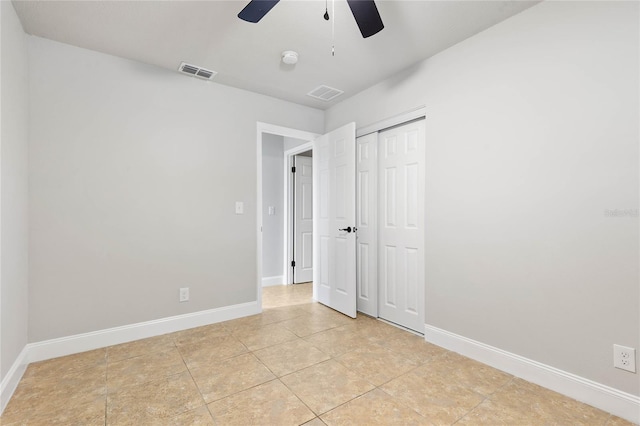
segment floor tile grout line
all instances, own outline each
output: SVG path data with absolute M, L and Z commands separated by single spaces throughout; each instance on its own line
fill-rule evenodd
M 313 414 L 314 414 L 314 418 L 320 416 L 315 411 L 308 406 L 306 402 L 285 383 L 279 378 L 276 380 L 279 380 L 282 385 L 286 387 L 289 391 L 290 392 Z M 314 419 L 311 419 L 306 422 L 313 420 Z
M 387 395 L 395 401 L 406 408 L 407 408 L 413 411 L 422 417 L 428 420 L 427 416 L 422 414 L 405 402 L 403 401 L 399 398 L 395 396 L 390 394 L 380 387 L 381 385 L 377 387 L 376 388 L 376 389 L 381 391 Z
M 207 406 L 223 400 L 228 398 L 250 390 L 254 389 L 258 387 L 274 381 L 279 380 L 279 378 L 274 376 L 274 377 L 268 380 L 258 384 L 256 384 L 241 390 L 233 392 L 220 398 L 211 401 L 207 403 L 205 403 Z
M 359 397 L 372 391 L 377 388 L 377 386 L 358 373 L 353 373 L 358 375 L 358 378 L 370 384 L 374 388 L 357 395 L 342 403 L 338 404 L 338 405 L 323 412 L 317 414 L 318 419 L 322 415 L 327 413 Z M 294 372 L 288 374 L 281 377 L 282 378 L 295 374 L 325 362 L 332 361 L 330 360 L 326 360 L 304 368 Z M 290 389 L 292 393 L 294 393 L 298 398 L 302 400 L 293 389 Z M 342 364 L 340 364 L 343 368 L 348 368 Z M 283 382 L 288 389 L 289 387 Z M 312 409 L 311 411 L 315 413 Z
M 217 399 L 207 402 L 199 387 L 188 366 L 187 367 L 195 383 L 197 388 L 203 399 L 205 404 L 207 407 L 211 404 L 229 397 L 254 388 L 277 379 L 279 378 L 251 351 L 245 346 L 247 352 L 229 357 L 215 361 L 222 362 L 226 361 L 243 356 L 251 355 L 268 370 L 274 377 L 268 380 L 258 384 L 236 391 Z M 210 408 L 209 410 L 212 415 Z
M 172 349 L 175 349 L 178 353 L 185 368 L 185 370 L 177 373 L 166 375 L 160 378 L 155 378 L 152 380 L 147 381 L 130 385 L 120 386 L 117 390 L 129 387 L 145 385 L 152 382 L 169 380 L 169 378 L 184 374 L 187 371 L 195 387 L 199 394 L 203 404 L 191 409 L 184 410 L 171 417 L 173 418 L 207 405 L 207 404 L 190 370 L 178 345 L 176 344 L 175 337 L 171 338 L 173 346 Z M 167 352 L 165 351 L 152 351 L 138 356 L 142 356 Z M 105 426 L 108 421 L 108 412 L 105 406 Z M 108 382 L 107 384 L 107 400 L 109 391 Z M 128 359 L 137 358 L 133 357 L 127 358 Z M 166 333 L 170 335 L 175 333 Z M 213 417 L 209 411 L 210 416 Z M 107 363 L 107 369 L 109 364 Z
M 442 357 L 446 354 L 444 353 L 439 353 L 434 355 L 427 360 L 422 362 L 416 361 L 419 365 L 414 366 L 409 370 L 396 376 L 391 378 L 383 383 L 379 385 L 372 383 L 364 376 L 364 380 L 368 382 L 374 386 L 374 389 L 378 389 L 405 407 L 412 410 L 422 417 L 427 418 L 423 414 L 419 412 L 414 408 L 385 391 L 385 390 L 381 387 L 390 382 L 406 375 L 430 362 L 431 360 Z M 457 420 L 454 423 L 458 421 L 465 416 L 483 402 L 491 395 L 512 381 L 513 376 L 509 381 L 487 396 L 478 394 L 484 398 L 479 403 Z M 414 361 L 395 352 L 380 344 L 377 346 L 380 346 L 392 353 L 399 356 L 408 361 L 414 362 Z M 335 407 L 327 411 L 327 412 L 335 409 L 367 393 L 366 391 L 365 393 L 355 397 L 346 402 Z M 346 368 L 348 367 L 336 359 L 336 362 L 338 362 Z M 326 414 L 326 412 L 318 414 L 318 416 Z M 378 342 L 371 342 L 376 344 Z M 358 350 L 356 348 L 352 351 Z
M 132 341 L 123 343 L 122 344 L 106 346 L 105 349 L 107 350 L 106 357 L 106 363 L 116 363 L 134 358 L 141 356 L 158 353 L 163 353 L 177 347 L 173 338 L 171 338 L 172 347 L 165 349 L 161 349 L 150 352 L 146 352 L 136 355 L 130 356 L 125 358 L 117 359 L 112 361 L 109 357 L 109 353 L 108 349 L 123 345 L 125 345 L 136 342 L 153 339 L 158 339 L 162 337 L 171 335 L 180 332 L 176 332 L 172 333 L 167 333 L 160 335 L 142 339 Z
M 515 376 L 511 376 L 511 378 L 505 383 L 497 388 L 492 392 L 487 395 L 482 395 L 484 397 L 479 403 L 475 405 L 465 413 L 456 420 L 452 425 L 455 425 L 472 412 L 479 406 L 485 402 L 486 401 L 490 399 L 490 397 L 500 390 L 504 388 L 513 382 L 515 378 Z M 478 392 L 475 392 L 480 395 Z
M 331 357 L 330 359 L 318 362 L 300 369 L 283 375 L 276 378 L 296 396 L 311 412 L 315 414 L 318 419 L 322 420 L 320 416 L 329 412 L 373 390 L 376 389 L 376 385 L 370 382 L 370 381 L 358 374 L 359 378 L 363 380 L 373 386 L 375 387 L 370 390 L 351 398 L 347 401 L 320 413 L 317 413 L 309 407 L 299 395 L 285 383 L 280 379 L 300 372 L 316 366 L 319 364 L 333 360 L 338 363 L 345 368 L 349 368 L 348 367 L 334 359 L 331 355 L 325 353 L 326 355 Z M 303 337 L 299 339 L 304 340 Z
M 263 360 L 258 357 L 260 356 L 254 354 L 254 356 L 277 378 L 281 378 L 298 372 L 303 370 L 317 365 L 323 362 L 325 362 L 331 360 L 331 358 L 319 361 L 314 362 L 311 364 L 293 371 L 288 372 L 280 375 L 276 374 Z M 323 352 L 321 353 L 325 355 L 326 355 L 329 356 Z
M 109 351 L 105 350 L 105 384 L 104 382 L 105 390 L 105 398 L 104 421 L 104 426 L 107 426 L 108 420 L 108 412 L 109 390 L 108 383 L 109 371 L 108 352 Z
M 245 352 L 214 360 L 216 364 L 226 362 L 235 358 L 248 355 L 253 353 L 248 350 L 244 344 L 243 345 L 247 351 Z M 193 376 L 192 368 L 190 368 L 184 356 L 181 352 L 180 354 L 185 365 L 187 370 L 195 383 L 198 390 L 206 404 L 210 404 L 204 399 L 204 396 L 197 383 L 197 382 Z
M 338 404 L 338 405 L 327 410 L 317 415 L 319 417 L 337 409 L 361 397 L 365 395 L 378 389 L 379 388 L 374 385 L 373 384 L 374 388 L 369 390 L 354 397 L 342 403 Z
M 19 383 L 20 383 L 24 380 L 29 381 L 35 377 L 39 380 L 63 377 L 66 375 L 71 374 L 80 373 L 84 371 L 99 367 L 101 365 L 94 365 L 92 366 L 75 369 L 68 371 L 61 374 L 57 372 L 47 374 L 41 377 L 36 373 L 30 373 L 33 375 L 25 377 L 22 377 Z M 29 367 L 34 364 L 46 363 L 68 357 L 73 357 L 88 352 L 99 350 L 106 350 L 107 346 L 95 349 L 58 357 L 32 363 L 29 364 Z
M 197 390 L 204 405 L 206 405 L 206 401 L 203 394 L 194 377 L 184 357 L 180 351 L 178 349 L 178 352 L 184 365 L 187 372 L 188 372 L 191 379 L 194 385 Z

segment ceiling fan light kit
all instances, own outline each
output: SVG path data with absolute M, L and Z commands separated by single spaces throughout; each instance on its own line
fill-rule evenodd
M 289 65 L 293 65 L 297 63 L 298 61 L 298 53 L 294 51 L 286 51 L 282 52 L 282 62 L 285 64 Z

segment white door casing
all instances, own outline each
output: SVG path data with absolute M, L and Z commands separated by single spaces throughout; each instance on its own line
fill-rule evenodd
M 295 165 L 296 171 L 294 175 L 295 196 L 294 209 L 295 224 L 294 237 L 294 259 L 295 263 L 294 274 L 294 283 L 299 283 L 308 282 L 313 280 L 313 188 L 312 157 L 297 155 L 295 157 Z
M 320 302 L 351 317 L 356 318 L 356 241 L 355 232 L 339 231 L 356 226 L 355 139 L 355 123 L 350 123 L 314 140 L 313 159 L 313 181 L 315 185 L 313 206 L 314 228 L 314 277 L 313 281 L 314 297 Z
M 424 245 L 425 223 L 424 210 L 425 170 L 424 120 L 420 120 L 379 132 L 378 204 L 379 202 L 378 278 L 379 316 L 383 318 L 416 331 L 422 332 L 424 325 Z
M 378 132 L 356 138 L 357 184 L 357 240 L 356 244 L 357 256 L 357 310 L 373 317 L 378 317 L 377 262 L 377 187 L 377 162 Z

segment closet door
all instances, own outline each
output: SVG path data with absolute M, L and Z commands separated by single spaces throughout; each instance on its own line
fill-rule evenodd
M 419 120 L 379 132 L 378 195 L 378 285 L 379 317 L 422 333 L 424 328 L 424 245 L 425 223 L 424 212 L 425 170 L 424 120 Z
M 378 231 L 376 218 L 377 214 L 377 164 L 378 132 L 356 138 L 357 184 L 357 239 L 356 243 L 357 269 L 356 281 L 357 285 L 357 310 L 373 317 L 378 317 L 377 260 L 377 235 Z

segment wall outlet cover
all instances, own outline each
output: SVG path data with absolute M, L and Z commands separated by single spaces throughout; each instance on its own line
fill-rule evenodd
M 635 373 L 636 371 L 636 352 L 634 348 L 632 348 L 614 344 L 613 346 L 614 350 L 614 367 Z
M 185 302 L 189 300 L 189 288 L 180 288 L 179 295 L 179 301 L 181 302 Z

